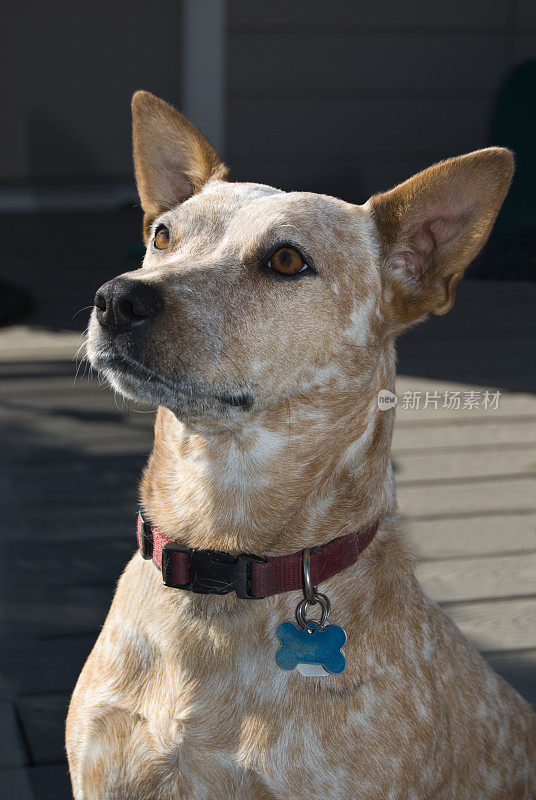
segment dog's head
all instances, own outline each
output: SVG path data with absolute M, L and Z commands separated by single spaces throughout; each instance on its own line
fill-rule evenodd
M 109 281 L 97 293 L 89 331 L 89 358 L 117 390 L 132 399 L 166 406 L 182 418 L 242 419 L 254 409 L 267 408 L 309 392 L 354 392 L 370 377 L 382 353 L 398 333 L 430 313 L 442 314 L 452 306 L 457 281 L 487 239 L 512 177 L 513 158 L 507 149 L 491 148 L 442 162 L 362 205 L 353 205 L 325 195 L 283 191 L 261 184 L 228 182 L 226 167 L 204 136 L 173 108 L 146 92 L 137 92 L 133 100 L 135 170 L 143 209 L 146 254 L 141 268 Z

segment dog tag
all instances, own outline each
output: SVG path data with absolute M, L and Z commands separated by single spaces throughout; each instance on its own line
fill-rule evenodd
M 319 664 L 298 663 L 295 670 L 305 677 L 325 677 L 330 675 L 323 666 Z
M 347 639 L 344 629 L 336 625 L 327 625 L 323 628 L 315 621 L 309 621 L 307 628 L 301 628 L 290 622 L 284 622 L 277 628 L 277 637 L 282 645 L 276 654 L 276 662 L 283 670 L 291 670 L 299 666 L 304 669 L 298 669 L 300 673 L 307 676 L 340 673 L 345 669 L 346 663 L 345 655 L 340 651 Z M 324 672 L 320 672 L 308 665 L 313 665 L 323 668 Z

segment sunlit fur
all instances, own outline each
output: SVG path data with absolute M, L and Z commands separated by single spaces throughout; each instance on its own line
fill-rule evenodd
M 75 800 L 425 800 L 532 800 L 536 795 L 536 716 L 511 687 L 495 675 L 442 611 L 423 594 L 413 575 L 414 559 L 396 516 L 396 498 L 389 453 L 395 411 L 378 411 L 377 391 L 395 388 L 395 335 L 430 312 L 443 313 L 453 302 L 455 284 L 488 235 L 510 181 L 512 164 L 509 152 L 495 148 L 442 163 L 361 207 L 311 193 L 284 193 L 271 187 L 223 182 L 226 171 L 208 144 L 176 111 L 145 92 L 134 98 L 136 173 L 146 220 L 147 254 L 141 269 L 129 274 L 130 279 L 151 282 L 162 294 L 165 308 L 140 341 L 126 335 L 113 340 L 92 317 L 89 339 L 89 356 L 116 389 L 142 402 L 158 404 L 154 447 L 141 483 L 141 503 L 149 520 L 168 535 L 195 548 L 276 555 L 323 543 L 382 518 L 377 538 L 354 565 L 320 586 L 332 601 L 332 621 L 347 629 L 346 670 L 338 676 L 316 678 L 280 670 L 275 663 L 277 625 L 292 618 L 301 593 L 292 592 L 261 600 L 239 600 L 235 595 L 203 596 L 166 588 L 153 564 L 135 555 L 122 575 L 108 617 L 73 693 L 67 726 L 67 748 Z M 317 270 L 295 280 L 275 278 L 262 259 L 280 243 L 301 247 Z M 150 246 L 151 233 L 162 221 L 171 229 L 171 247 L 160 253 Z M 179 164 L 182 176 L 170 178 L 165 164 Z

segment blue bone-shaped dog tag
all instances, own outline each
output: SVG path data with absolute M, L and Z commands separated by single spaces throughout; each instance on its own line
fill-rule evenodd
M 314 630 L 302 629 L 290 622 L 282 622 L 277 629 L 277 636 L 282 645 L 276 654 L 276 662 L 283 670 L 293 670 L 299 663 L 320 664 L 330 673 L 337 674 L 343 671 L 346 665 L 346 659 L 341 650 L 347 639 L 345 631 L 338 625 L 328 625 L 322 630 L 317 622 L 311 621 L 310 626 Z

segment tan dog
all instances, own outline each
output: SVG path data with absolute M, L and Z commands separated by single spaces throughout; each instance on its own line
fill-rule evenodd
M 226 182 L 227 170 L 205 138 L 175 110 L 144 91 L 133 100 L 135 167 L 145 219 L 147 251 L 142 268 L 105 285 L 98 293 L 89 331 L 89 357 L 115 389 L 130 398 L 159 405 L 153 450 L 140 487 L 143 510 L 154 527 L 191 548 L 276 556 L 319 545 L 380 520 L 379 534 L 356 562 L 319 586 L 332 603 L 331 621 L 347 629 L 345 672 L 314 678 L 278 668 L 276 628 L 292 618 L 302 594 L 296 590 L 257 600 L 168 589 L 152 563 L 135 554 L 121 578 L 108 618 L 75 688 L 67 723 L 67 747 L 75 800 L 403 800 L 533 800 L 536 796 L 536 716 L 518 694 L 493 672 L 440 609 L 422 594 L 413 574 L 414 560 L 396 518 L 396 497 L 389 453 L 395 411 L 380 412 L 376 398 L 380 389 L 395 389 L 395 336 L 428 313 L 444 313 L 452 306 L 456 283 L 487 238 L 510 182 L 514 162 L 508 150 L 491 148 L 440 163 L 359 207 L 322 195 L 282 192 L 264 185 Z

